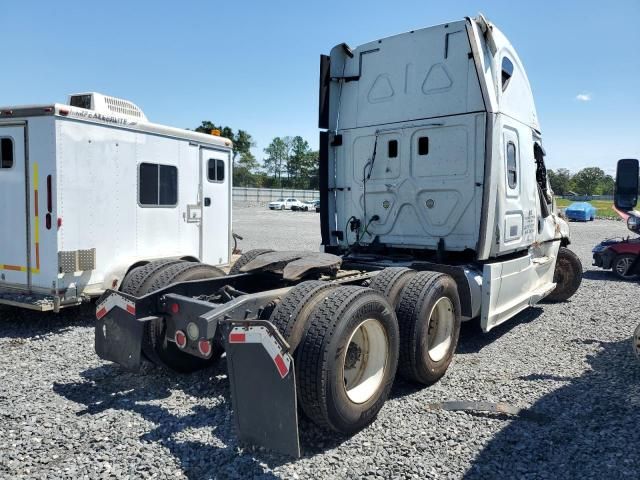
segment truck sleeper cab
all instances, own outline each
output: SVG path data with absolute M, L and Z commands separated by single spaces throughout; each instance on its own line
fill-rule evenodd
M 224 277 L 187 282 L 161 281 L 163 266 L 125 282 L 129 288 L 106 292 L 97 303 L 96 350 L 99 356 L 136 371 L 144 360 L 182 372 L 205 367 L 226 353 L 236 427 L 241 440 L 299 456 L 298 408 L 320 427 L 350 435 L 372 422 L 385 402 L 397 373 L 410 381 L 429 386 L 443 377 L 454 356 L 462 320 L 478 319 L 485 332 L 546 297 L 559 301 L 567 300 L 580 286 L 582 271 L 580 261 L 569 249 L 568 225 L 553 212 L 553 196 L 546 177 L 543 148 L 529 84 L 516 52 L 499 30 L 481 16 L 382 39 L 353 49 L 342 43 L 320 59 L 320 137 L 321 253 L 256 250 L 245 253 Z

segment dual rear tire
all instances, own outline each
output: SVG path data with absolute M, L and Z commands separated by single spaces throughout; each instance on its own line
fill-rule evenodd
M 318 281 L 304 282 L 291 289 L 271 315 L 270 320 L 282 333 L 294 353 L 299 404 L 306 415 L 319 426 L 346 434 L 354 433 L 373 421 L 387 399 L 397 371 L 405 378 L 423 384 L 432 384 L 442 377 L 451 362 L 457 343 L 460 327 L 460 303 L 455 282 L 449 275 L 431 272 L 417 272 L 404 268 L 384 269 L 371 283 L 371 287 L 339 286 Z

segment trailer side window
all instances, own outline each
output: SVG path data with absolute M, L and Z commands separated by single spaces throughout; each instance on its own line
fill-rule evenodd
M 225 178 L 225 164 L 224 160 L 218 159 L 209 159 L 208 164 L 208 180 L 214 182 L 223 182 Z
M 517 187 L 517 168 L 516 147 L 514 143 L 510 141 L 507 145 L 507 175 L 509 188 L 514 189 Z
M 173 166 L 145 163 L 141 163 L 139 169 L 139 202 L 141 206 L 160 206 L 164 207 L 175 206 L 177 203 L 177 185 L 178 175 L 177 168 Z
M 502 81 L 502 91 L 504 92 L 506 89 L 513 74 L 513 64 L 509 58 L 503 56 L 502 63 L 502 73 L 501 77 Z
M 12 138 L 7 138 L 0 139 L 0 168 L 4 169 L 8 169 L 13 167 L 14 159 L 14 153 L 13 142 Z

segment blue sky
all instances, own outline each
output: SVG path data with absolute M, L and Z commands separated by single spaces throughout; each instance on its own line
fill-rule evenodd
M 301 135 L 317 146 L 318 56 L 342 41 L 355 45 L 396 33 L 483 13 L 511 39 L 524 63 L 534 92 L 550 168 L 566 167 L 573 171 L 595 164 L 612 174 L 617 158 L 640 157 L 640 51 L 640 0 L 616 1 L 413 1 L 239 1 L 225 2 L 203 1 L 35 1 L 5 2 L 1 14 L 3 67 L 0 77 L 0 105 L 64 101 L 68 92 L 97 91 L 130 99 L 141 106 L 151 121 L 191 129 L 205 119 L 250 131 L 256 141 L 255 155 L 262 160 L 262 150 L 274 136 Z

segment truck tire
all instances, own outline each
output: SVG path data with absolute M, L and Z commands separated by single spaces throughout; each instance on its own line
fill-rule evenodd
M 461 321 L 461 305 L 455 280 L 448 275 L 436 272 L 418 272 L 409 281 L 403 290 L 397 312 L 400 334 L 400 349 L 399 372 L 403 377 L 411 381 L 427 385 L 437 382 L 445 373 L 453 358 L 459 337 Z
M 292 351 L 294 351 L 307 330 L 307 321 L 309 316 L 316 305 L 325 298 L 333 289 L 338 288 L 338 285 L 327 282 L 315 280 L 303 282 L 295 286 L 283 297 L 281 302 L 276 307 L 270 317 L 269 320 L 280 332 L 285 339 L 289 344 Z
M 615 274 L 619 278 L 623 280 L 628 280 L 635 279 L 638 275 L 634 273 L 628 273 L 632 266 L 636 260 L 636 255 L 632 254 L 617 254 L 612 263 L 612 269 Z
M 308 331 L 295 353 L 299 401 L 306 416 L 319 426 L 345 434 L 357 432 L 372 422 L 386 401 L 394 379 L 398 358 L 398 327 L 395 314 L 385 297 L 367 288 L 342 286 L 332 290 L 329 295 L 316 305 L 309 318 Z
M 557 284 L 555 289 L 547 296 L 547 300 L 551 302 L 562 302 L 567 300 L 576 293 L 581 283 L 583 273 L 581 261 L 575 253 L 565 247 L 560 247 L 556 264 L 554 275 L 554 282 Z
M 235 275 L 241 273 L 240 269 L 261 254 L 273 252 L 273 250 L 269 249 L 253 249 L 241 255 L 239 259 L 235 262 L 229 271 L 229 275 Z
M 166 325 L 164 320 L 146 322 L 143 338 L 142 349 L 144 356 L 154 364 L 183 373 L 188 373 L 205 368 L 217 362 L 222 353 L 222 348 L 219 341 L 214 341 L 212 354 L 209 359 L 203 359 L 181 351 L 174 343 L 167 340 L 165 335 Z M 176 262 L 168 262 L 155 269 L 149 269 L 147 277 L 137 280 L 138 287 L 133 295 L 142 296 L 170 285 L 176 282 L 212 278 L 223 276 L 224 272 L 216 267 L 194 262 L 180 261 Z
M 382 294 L 389 302 L 395 310 L 398 306 L 403 288 L 412 277 L 416 274 L 415 270 L 404 267 L 392 267 L 384 269 L 371 280 L 370 288 Z

